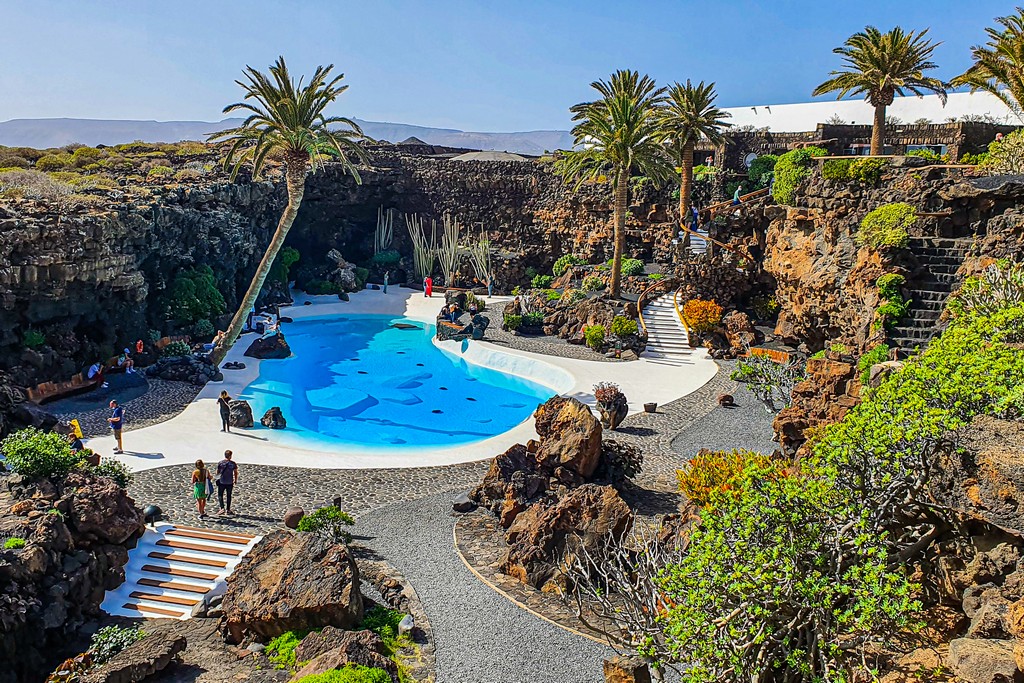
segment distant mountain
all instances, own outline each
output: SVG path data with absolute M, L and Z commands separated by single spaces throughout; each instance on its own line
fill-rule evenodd
M 150 142 L 175 142 L 183 140 L 204 140 L 208 134 L 237 125 L 242 119 L 227 119 L 217 122 L 179 121 L 104 120 L 65 118 L 47 119 L 17 119 L 0 122 L 0 146 L 24 146 L 43 149 L 77 143 L 93 146 L 98 144 L 111 145 L 140 140 Z M 506 151 L 538 156 L 548 150 L 565 149 L 572 147 L 572 139 L 567 131 L 546 130 L 504 133 L 469 132 L 404 124 L 363 121 L 355 120 L 371 138 L 395 142 L 415 137 L 428 144 L 491 151 Z

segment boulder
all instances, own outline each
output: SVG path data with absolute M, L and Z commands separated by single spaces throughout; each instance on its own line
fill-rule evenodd
M 283 334 L 279 332 L 276 334 L 258 338 L 253 341 L 244 353 L 245 356 L 252 357 L 259 359 L 285 359 L 291 356 L 291 350 Z
M 763 335 L 759 333 L 745 313 L 735 310 L 726 314 L 721 321 L 721 327 L 726 340 L 731 348 L 742 351 L 763 341 Z
M 503 453 L 495 457 L 482 482 L 468 496 L 476 503 L 502 517 L 502 525 L 507 528 L 518 512 L 522 511 L 539 495 L 548 489 L 548 475 L 543 472 L 533 453 L 524 445 L 516 444 Z
M 317 533 L 302 533 L 280 530 L 268 535 L 242 559 L 235 571 L 227 580 L 227 588 L 222 604 L 225 615 L 221 627 L 229 642 L 240 643 L 247 635 L 266 640 L 290 630 L 317 629 L 328 625 L 350 630 L 363 618 L 363 605 L 359 587 L 359 571 L 348 546 Z
M 541 438 L 540 446 L 535 458 L 539 464 L 552 470 L 558 467 L 564 467 L 587 479 L 593 475 L 600 461 L 602 428 L 588 406 L 573 398 L 554 397 L 537 408 L 534 414 L 537 431 Z
M 462 512 L 460 513 L 470 512 L 476 509 L 477 505 L 470 497 L 468 493 L 461 493 L 453 499 L 452 507 L 455 512 Z
M 903 361 L 886 361 L 872 365 L 869 371 L 869 386 L 876 389 L 884 380 L 903 366 Z
M 234 399 L 229 402 L 229 408 L 230 412 L 229 419 L 230 426 L 238 428 L 252 428 L 254 425 L 254 421 L 251 407 L 247 401 L 240 399 Z
M 784 453 L 790 455 L 796 454 L 805 442 L 807 429 L 839 421 L 860 399 L 860 389 L 859 372 L 854 364 L 823 358 L 812 358 L 807 363 L 805 380 L 795 385 L 792 395 L 792 404 L 778 413 L 773 422 L 773 429 Z
M 187 643 L 185 636 L 175 634 L 172 638 L 167 633 L 145 637 L 131 644 L 102 665 L 89 671 L 86 675 L 79 679 L 83 683 L 136 683 L 164 669 L 177 659 L 179 653 L 185 650 Z
M 300 507 L 291 507 L 286 510 L 283 518 L 283 522 L 286 527 L 292 529 L 297 529 L 299 523 L 305 515 L 304 509 Z
M 649 667 L 643 660 L 633 657 L 616 656 L 603 661 L 604 683 L 651 683 L 651 679 Z
M 260 422 L 263 426 L 272 429 L 285 429 L 287 425 L 286 421 L 279 407 L 275 406 L 267 411 L 261 419 Z
M 146 375 L 164 380 L 188 382 L 194 385 L 200 386 L 212 381 L 217 381 L 218 376 L 223 379 L 218 369 L 207 357 L 190 354 L 183 356 L 176 356 L 162 357 L 153 365 L 146 369 Z
M 603 428 L 610 430 L 615 430 L 627 416 L 628 412 L 628 402 L 624 394 L 618 393 L 612 400 L 598 403 L 598 407 L 601 415 L 600 421 Z
M 1014 655 L 1013 641 L 966 638 L 959 638 L 951 641 L 949 645 L 949 665 L 955 675 L 966 683 L 1024 683 L 1024 674 L 1018 669 Z
M 318 633 L 314 632 L 307 635 L 295 649 L 296 661 L 308 663 L 290 680 L 297 681 L 304 677 L 343 667 L 349 664 L 353 664 L 385 670 L 395 683 L 399 681 L 397 666 L 393 660 L 386 656 L 386 647 L 382 639 L 374 632 L 365 630 L 357 631 L 345 631 L 329 626 Z
M 621 537 L 632 525 L 632 511 L 613 487 L 586 484 L 568 492 L 551 507 L 536 504 L 517 516 L 505 534 L 509 547 L 502 565 L 502 572 L 541 589 L 558 576 L 557 566 L 563 553 L 576 553 L 580 547 L 595 548 L 600 540 L 609 535 Z
M 72 491 L 68 519 L 76 532 L 76 547 L 83 549 L 109 544 L 122 545 L 141 537 L 145 530 L 143 514 L 121 487 L 109 478 L 92 476 L 79 472 L 72 472 L 65 480 L 65 490 Z

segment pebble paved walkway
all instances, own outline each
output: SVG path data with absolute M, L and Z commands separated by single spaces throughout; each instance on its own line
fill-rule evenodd
M 183 411 L 191 403 L 202 388 L 186 382 L 168 381 L 155 378 L 144 378 L 141 372 L 128 376 L 116 375 L 111 378 L 110 387 L 98 388 L 82 396 L 46 404 L 45 408 L 57 416 L 64 423 L 77 418 L 87 439 L 109 433 L 109 425 L 106 419 L 110 417 L 109 400 L 116 399 L 125 409 L 126 430 L 139 429 L 166 421 Z M 126 381 L 132 383 L 121 391 L 120 384 Z M 134 397 L 126 401 L 122 396 L 126 394 Z M 136 384 L 143 385 L 141 391 L 136 388 Z M 143 387 L 148 383 L 148 390 Z

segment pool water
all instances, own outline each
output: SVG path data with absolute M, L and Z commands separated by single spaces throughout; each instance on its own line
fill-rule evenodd
M 239 397 L 249 401 L 256 421 L 271 407 L 279 406 L 287 422 L 286 430 L 262 431 L 277 443 L 321 449 L 335 445 L 352 445 L 370 448 L 404 448 L 464 444 L 488 438 L 508 431 L 530 417 L 535 408 L 556 392 L 530 380 L 470 364 L 433 346 L 434 326 L 422 322 L 388 316 L 353 315 L 299 319 L 282 327 L 293 353 L 289 359 L 260 361 L 259 375 Z M 395 324 L 415 325 L 415 329 L 396 329 Z

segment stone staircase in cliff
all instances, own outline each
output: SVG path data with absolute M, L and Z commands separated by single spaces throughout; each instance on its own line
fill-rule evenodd
M 921 264 L 924 275 L 908 283 L 911 300 L 909 313 L 891 332 L 891 343 L 905 352 L 911 352 L 916 348 L 925 346 L 945 326 L 939 321 L 950 293 L 959 286 L 960 279 L 956 274 L 973 243 L 973 238 L 955 238 L 911 237 L 909 247 Z
M 152 618 L 189 619 L 197 604 L 225 592 L 225 578 L 232 573 L 240 560 L 262 538 L 246 534 L 162 523 L 147 529 L 135 548 L 129 552 L 129 560 L 125 568 L 126 580 L 121 586 L 107 593 L 101 606 L 110 615 Z
M 680 320 L 675 305 L 673 293 L 668 293 L 650 302 L 643 310 L 643 317 L 648 337 L 647 346 L 641 357 L 668 364 L 679 364 L 689 359 L 693 351 L 690 345 L 687 331 Z

